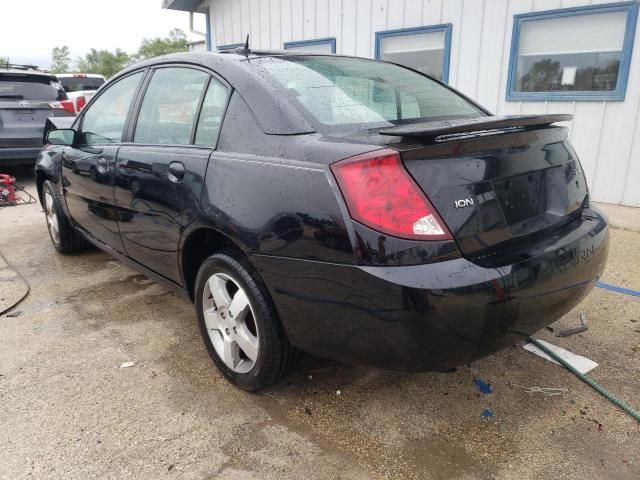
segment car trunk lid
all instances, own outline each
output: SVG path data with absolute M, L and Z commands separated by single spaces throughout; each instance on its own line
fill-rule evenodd
M 402 137 L 400 141 L 390 145 L 400 151 L 406 168 L 427 195 L 453 235 L 464 255 L 475 258 L 489 255 L 517 243 L 533 239 L 570 221 L 578 215 L 588 200 L 585 178 L 575 152 L 568 141 L 566 128 L 549 125 L 554 121 L 567 120 L 570 116 L 548 116 L 492 117 L 462 121 L 431 122 L 427 126 L 418 124 L 395 127 L 378 132 L 386 136 L 391 134 Z

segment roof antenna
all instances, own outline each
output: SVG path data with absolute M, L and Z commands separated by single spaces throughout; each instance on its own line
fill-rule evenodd
M 240 47 L 235 49 L 235 53 L 241 55 L 247 56 L 252 52 L 249 48 L 249 34 L 247 34 L 245 43 L 244 47 Z

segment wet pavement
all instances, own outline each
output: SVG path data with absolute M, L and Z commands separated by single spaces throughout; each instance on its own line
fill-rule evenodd
M 450 373 L 402 374 L 305 357 L 297 370 L 281 384 L 261 394 L 246 394 L 229 385 L 214 368 L 199 336 L 192 304 L 97 250 L 65 257 L 56 253 L 50 243 L 39 204 L 0 209 L 0 222 L 4 226 L 0 250 L 27 280 L 32 288 L 17 317 L 0 316 L 0 479 L 178 478 L 183 479 L 439 479 L 640 478 L 640 426 L 632 419 L 565 370 L 515 346 Z M 596 288 L 581 305 L 551 326 L 558 330 L 578 325 L 580 311 L 588 318 L 589 331 L 560 339 L 546 329 L 537 336 L 600 363 L 589 376 L 640 409 L 640 298 Z M 614 228 L 609 262 L 603 281 L 640 290 L 640 232 Z M 0 296 L 8 302 L 25 287 L 0 261 Z M 565 395 L 556 396 L 528 393 L 519 387 L 567 388 Z M 491 385 L 492 394 L 483 394 L 473 382 L 478 377 Z M 33 190 L 29 170 L 18 172 L 19 180 Z M 135 362 L 131 368 L 119 368 L 123 362 Z M 481 417 L 486 408 L 493 416 Z

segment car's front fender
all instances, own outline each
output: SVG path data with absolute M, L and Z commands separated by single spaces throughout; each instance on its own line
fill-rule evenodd
M 64 147 L 58 146 L 46 145 L 38 154 L 35 166 L 36 182 L 39 199 L 42 201 L 42 186 L 45 180 L 50 180 L 59 190 L 62 195 L 61 166 L 63 151 Z

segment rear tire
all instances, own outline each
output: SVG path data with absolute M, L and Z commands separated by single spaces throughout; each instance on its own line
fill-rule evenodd
M 66 254 L 84 251 L 87 247 L 87 242 L 74 228 L 71 224 L 65 213 L 61 203 L 61 199 L 54 185 L 48 180 L 44 182 L 42 191 L 43 195 L 43 206 L 45 213 L 47 222 L 47 226 L 51 240 L 56 250 L 61 253 Z
M 195 303 L 200 331 L 207 349 L 214 363 L 227 379 L 243 390 L 254 392 L 267 388 L 286 375 L 294 366 L 297 352 L 287 339 L 268 291 L 259 275 L 245 259 L 237 259 L 225 253 L 217 253 L 207 258 L 200 267 L 195 283 Z

